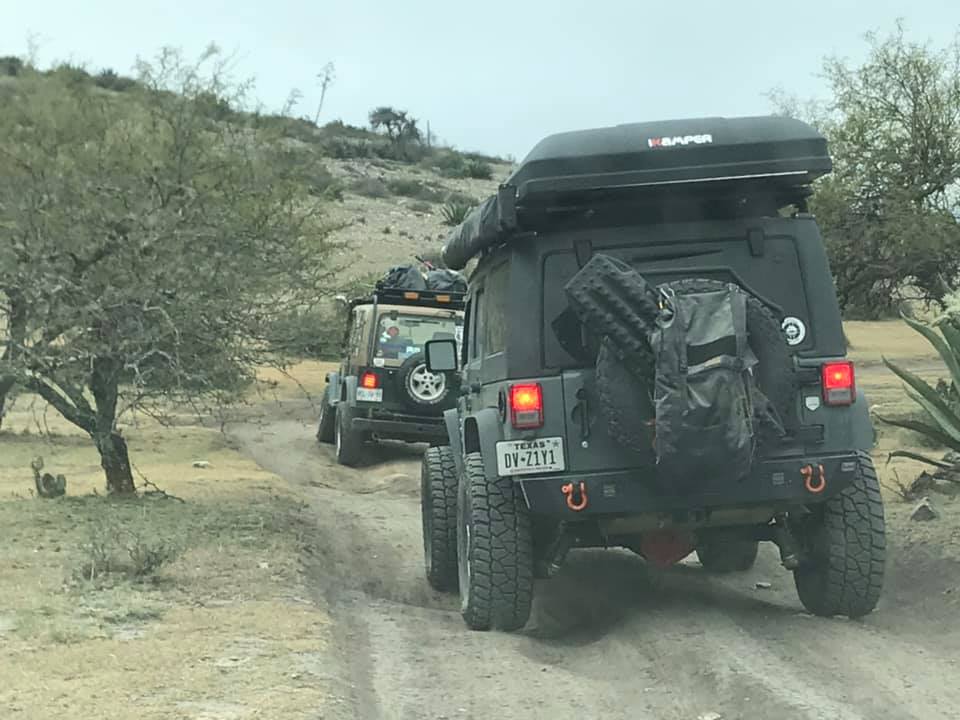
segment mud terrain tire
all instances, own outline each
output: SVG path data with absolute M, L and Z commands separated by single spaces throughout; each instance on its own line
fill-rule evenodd
M 361 434 L 351 428 L 353 413 L 352 409 L 344 402 L 336 404 L 335 427 L 335 437 L 336 459 L 339 464 L 351 467 L 356 465 L 362 457 L 363 445 L 363 438 Z
M 335 408 L 329 403 L 329 397 L 330 387 L 325 390 L 321 400 L 320 413 L 318 427 L 317 438 L 320 443 L 330 444 L 335 441 L 335 431 L 336 417 Z
M 440 592 L 455 592 L 458 588 L 457 541 L 457 504 L 458 478 L 454 457 L 449 446 L 430 447 L 423 455 L 421 470 L 421 497 L 422 527 L 426 576 L 431 587 Z
M 728 540 L 698 545 L 696 550 L 698 559 L 706 571 L 715 574 L 724 574 L 736 572 L 743 572 L 751 569 L 757 560 L 759 542 L 750 540 Z
M 806 551 L 807 561 L 793 573 L 800 601 L 808 611 L 819 616 L 843 615 L 856 619 L 868 614 L 876 607 L 882 588 L 885 565 L 885 520 L 878 479 L 871 458 L 864 453 L 859 453 L 857 475 L 852 483 L 800 521 L 796 531 Z
M 474 630 L 485 631 L 493 628 L 508 632 L 522 629 L 529 619 L 533 593 L 533 548 L 530 518 L 518 484 L 510 477 L 487 478 L 481 454 L 475 453 L 466 454 L 464 475 L 459 485 L 457 530 L 458 564 L 462 616 L 468 627 Z

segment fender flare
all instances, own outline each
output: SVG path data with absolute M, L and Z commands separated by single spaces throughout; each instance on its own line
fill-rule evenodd
M 852 414 L 852 432 L 854 449 L 866 451 L 872 451 L 876 444 L 876 432 L 870 417 L 868 402 L 863 390 L 858 389 L 856 393 L 856 400 L 851 408 Z
M 465 453 L 480 452 L 487 477 L 492 479 L 498 477 L 498 471 L 496 455 L 496 443 L 503 439 L 502 424 L 498 410 L 494 408 L 483 408 L 466 418 L 463 429 L 463 448 Z
M 339 372 L 332 372 L 327 374 L 327 389 L 325 392 L 325 396 L 330 406 L 336 406 L 340 400 L 340 381 Z
M 447 432 L 449 445 L 454 458 L 458 475 L 464 473 L 463 445 L 463 441 L 458 409 L 452 408 L 444 412 L 443 417 Z
M 345 402 L 348 407 L 356 407 L 357 376 L 348 376 L 343 379 L 342 385 L 346 388 L 340 400 L 341 402 Z

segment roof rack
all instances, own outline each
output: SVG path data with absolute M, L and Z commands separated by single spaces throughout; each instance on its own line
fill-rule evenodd
M 465 294 L 456 292 L 425 290 L 415 290 L 391 287 L 385 287 L 378 283 L 370 295 L 355 299 L 350 303 L 351 307 L 368 303 L 432 308 L 456 310 L 463 310 L 465 306 Z

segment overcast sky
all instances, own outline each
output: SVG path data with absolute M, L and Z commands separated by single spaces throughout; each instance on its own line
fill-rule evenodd
M 129 73 L 137 55 L 150 55 L 163 45 L 176 45 L 194 55 L 211 41 L 237 56 L 236 74 L 256 77 L 258 98 L 269 108 L 279 110 L 292 87 L 304 92 L 296 114 L 313 114 L 319 94 L 315 76 L 327 61 L 335 62 L 337 77 L 327 96 L 322 119 L 364 124 L 372 106 L 386 104 L 408 110 L 441 139 L 461 148 L 522 157 L 540 137 L 553 132 L 634 121 L 694 116 L 763 114 L 771 109 L 764 93 L 777 86 L 804 97 L 824 96 L 824 86 L 818 75 L 823 56 L 835 54 L 856 60 L 864 56 L 863 33 L 874 28 L 886 32 L 903 16 L 912 37 L 944 45 L 960 27 L 960 0 L 805 0 L 785 3 L 768 0 L 644 0 L 474 0 L 470 3 L 433 0 L 382 1 L 332 0 L 0 0 L 0 55 L 25 53 L 30 35 L 35 36 L 41 66 L 61 59 Z

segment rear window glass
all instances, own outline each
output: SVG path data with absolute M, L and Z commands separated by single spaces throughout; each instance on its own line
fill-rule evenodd
M 384 360 L 386 364 L 402 363 L 407 358 L 423 351 L 425 344 L 431 340 L 454 339 L 459 345 L 462 340 L 463 323 L 461 318 L 395 314 L 382 314 L 378 324 L 375 357 Z

